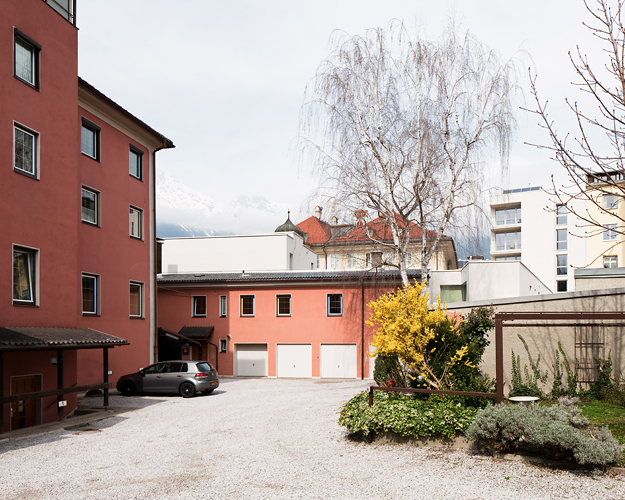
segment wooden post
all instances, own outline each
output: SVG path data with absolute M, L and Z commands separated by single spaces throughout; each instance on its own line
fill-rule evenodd
M 109 379 L 108 376 L 109 369 L 108 364 L 108 348 L 104 346 L 103 351 L 103 382 L 107 384 Z M 103 389 L 104 396 L 103 399 L 103 406 L 108 408 L 109 402 L 109 391 L 108 386 Z
M 504 379 L 503 356 L 503 320 L 499 318 L 497 314 L 495 316 L 495 338 L 496 360 L 496 383 L 497 403 L 503 402 L 504 396 Z
M 60 348 L 57 351 L 57 389 L 63 389 L 63 373 L 64 369 L 63 362 L 63 352 Z M 60 393 L 57 397 L 57 413 L 60 419 L 63 415 L 63 407 L 59 403 L 63 400 L 64 396 Z

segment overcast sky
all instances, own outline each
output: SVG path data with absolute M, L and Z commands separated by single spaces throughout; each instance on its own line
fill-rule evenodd
M 206 199 L 213 216 L 203 222 L 219 232 L 252 233 L 270 232 L 285 220 L 289 208 L 295 223 L 311 215 L 306 201 L 311 189 L 307 172 L 300 169 L 291 149 L 298 132 L 299 114 L 305 87 L 329 51 L 329 40 L 334 30 L 343 30 L 352 36 L 399 18 L 410 26 L 418 26 L 425 38 L 438 39 L 452 14 L 481 41 L 499 52 L 504 59 L 519 57 L 521 70 L 520 83 L 526 90 L 526 105 L 532 106 L 526 70 L 530 64 L 537 75 L 541 97 L 548 100 L 561 130 L 570 124 L 570 118 L 562 114 L 564 96 L 575 98 L 579 92 L 569 84 L 575 78 L 567 53 L 579 44 L 591 56 L 599 50 L 596 42 L 581 22 L 588 19 L 582 0 L 471 1 L 335 0 L 227 0 L 79 0 L 77 10 L 79 33 L 79 75 L 122 106 L 173 141 L 177 148 L 157 153 L 157 173 Z M 537 118 L 519 110 L 517 118 L 519 126 L 507 177 L 493 175 L 491 182 L 511 188 L 550 184 L 550 173 L 559 174 L 559 167 L 549 159 L 549 153 L 523 144 L 548 140 L 537 126 Z M 159 217 L 191 224 L 199 213 L 159 206 Z

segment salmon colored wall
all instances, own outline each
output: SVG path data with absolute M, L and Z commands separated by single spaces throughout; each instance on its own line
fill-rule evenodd
M 57 350 L 44 351 L 8 352 L 4 353 L 4 365 L 5 369 L 4 386 L 4 395 L 11 395 L 11 377 L 15 377 L 31 375 L 41 375 L 42 385 L 42 390 L 48 390 L 57 389 L 57 366 L 50 363 L 49 358 L 57 354 Z M 76 350 L 63 350 L 63 357 L 64 371 L 63 382 L 65 387 L 76 385 Z M 47 423 L 60 420 L 57 411 L 57 396 L 51 396 L 42 399 L 41 405 L 42 415 L 41 423 Z M 64 394 L 64 398 L 67 402 L 67 406 L 63 407 L 63 418 L 77 407 L 77 397 L 76 393 Z M 6 432 L 10 430 L 10 404 L 4 404 L 4 424 L 0 432 Z
M 340 287 L 301 286 L 295 287 L 253 287 L 241 289 L 174 289 L 169 285 L 158 290 L 158 326 L 177 333 L 184 326 L 215 326 L 210 342 L 219 344 L 218 340 L 232 336 L 228 341 L 228 352 L 219 354 L 219 373 L 223 375 L 234 375 L 233 347 L 235 343 L 268 343 L 268 376 L 276 376 L 276 345 L 280 343 L 312 343 L 312 377 L 320 377 L 320 344 L 325 343 L 357 344 L 357 375 L 361 377 L 362 300 L 360 287 Z M 327 316 L 327 296 L 331 293 L 343 293 L 343 316 Z M 192 296 L 207 295 L 207 318 L 193 318 L 191 314 Z M 240 317 L 239 309 L 240 295 L 255 295 L 255 317 Z M 276 316 L 276 296 L 280 294 L 291 294 L 291 317 Z M 366 304 L 389 290 L 389 288 L 365 288 L 365 321 L 370 317 L 371 311 Z M 369 368 L 368 348 L 373 336 L 373 329 L 365 324 L 365 343 L 364 377 L 368 378 Z M 220 294 L 228 297 L 228 314 L 226 318 L 218 318 Z

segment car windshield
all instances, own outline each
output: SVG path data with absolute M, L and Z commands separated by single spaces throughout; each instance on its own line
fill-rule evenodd
M 207 362 L 203 362 L 201 363 L 197 363 L 197 368 L 198 372 L 208 373 L 209 372 L 214 371 L 213 367 Z

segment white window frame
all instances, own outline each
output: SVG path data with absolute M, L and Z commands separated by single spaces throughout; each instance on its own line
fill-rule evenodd
M 556 271 L 557 276 L 566 276 L 568 273 L 568 258 L 567 254 L 558 254 L 560 255 L 556 255 L 556 265 L 557 273 Z
M 207 298 L 206 294 L 201 296 L 192 296 L 192 317 L 206 317 L 207 315 Z M 198 303 L 198 299 L 204 299 L 204 313 L 198 313 L 197 308 Z
M 557 280 L 556 283 L 556 291 L 560 293 L 567 292 L 568 290 L 568 281 L 566 280 Z M 565 290 L 560 290 L 559 288 L 561 283 L 564 289 Z
M 406 267 L 408 267 L 412 266 L 412 252 L 408 251 L 404 253 L 405 257 L 405 263 Z
M 349 253 L 347 256 L 347 264 L 348 268 L 357 268 L 358 266 L 358 261 L 357 254 L 355 253 Z
M 292 314 L 292 298 L 291 294 L 276 294 L 276 316 L 281 317 L 290 317 Z M 288 300 L 288 313 L 280 313 L 280 302 L 282 298 Z
M 343 294 L 341 293 L 328 293 L 327 296 L 327 316 L 342 316 L 343 314 Z M 336 296 L 340 297 L 340 312 L 331 312 L 330 307 L 331 296 Z
M 40 56 L 41 46 L 29 37 L 14 27 L 13 58 L 13 71 L 15 78 L 37 90 L 40 90 Z M 30 79 L 24 77 L 18 67 L 18 45 L 31 53 L 30 69 L 32 78 Z
M 254 317 L 255 315 L 255 295 L 251 294 L 241 294 L 240 297 L 240 317 Z M 244 300 L 246 299 L 251 299 L 252 303 L 252 313 L 244 313 Z
M 329 264 L 328 268 L 331 269 L 338 269 L 340 266 L 340 255 L 338 254 L 329 254 L 328 256 L 329 260 Z
M 392 252 L 383 252 L 382 259 L 382 264 L 385 265 L 393 265 L 394 261 L 394 253 Z
M 100 225 L 100 192 L 88 187 L 83 185 L 81 188 L 81 222 L 91 225 L 99 227 Z M 85 192 L 95 195 L 95 221 L 88 220 L 84 217 L 83 196 Z
M 143 226 L 144 228 L 143 217 L 144 212 L 142 209 L 132 205 L 129 205 L 129 233 L 130 237 L 141 240 L 143 240 Z M 133 210 L 138 213 L 138 218 L 137 231 L 133 232 L 133 222 L 134 222 L 131 218 Z
M 618 257 L 616 256 L 604 256 L 603 259 L 603 267 L 606 268 L 617 268 L 618 266 Z
M 612 241 L 617 239 L 617 231 L 616 233 L 617 224 L 606 224 L 605 226 L 604 224 L 603 240 L 606 241 Z
M 602 207 L 607 210 L 609 210 L 616 209 L 618 204 L 618 199 L 616 195 L 614 194 L 605 194 L 605 192 L 602 196 Z
M 568 231 L 565 229 L 556 229 L 556 250 L 567 250 L 568 246 Z
M 81 138 L 80 142 L 82 154 L 99 162 L 100 160 L 100 138 L 101 128 L 97 125 L 84 117 L 82 117 L 81 124 Z M 93 134 L 93 155 L 90 151 L 86 151 L 83 147 L 83 129 Z
M 369 252 L 368 251 L 365 255 L 365 266 L 366 268 L 370 268 L 372 265 L 372 254 Z
M 129 314 L 130 318 L 134 318 L 139 319 L 144 318 L 144 283 L 136 281 L 129 281 Z M 133 287 L 139 287 L 139 314 L 132 314 L 132 291 Z
M 139 148 L 130 144 L 129 153 L 129 174 L 130 176 L 139 180 L 143 180 L 143 151 Z M 135 175 L 133 172 L 133 154 L 135 159 L 135 167 L 137 171 Z
M 220 295 L 219 298 L 219 317 L 227 317 L 227 296 L 225 295 Z
M 228 339 L 219 339 L 219 353 L 226 353 L 227 351 Z
M 86 316 L 100 316 L 100 276 L 92 273 L 81 273 L 81 302 L 82 314 Z M 93 280 L 93 292 L 94 290 L 93 310 L 89 311 L 84 308 L 85 299 L 84 294 L 84 285 L 83 283 L 85 279 L 89 279 Z
M 38 284 L 39 268 L 39 250 L 34 248 L 27 247 L 19 245 L 13 245 L 12 251 L 13 259 L 15 258 L 15 253 L 22 253 L 27 255 L 27 262 L 28 268 L 27 272 L 28 276 L 28 286 L 30 299 L 20 299 L 15 297 L 15 269 L 12 270 L 12 289 L 13 305 L 22 305 L 37 306 L 39 303 L 39 288 Z
M 566 205 L 562 204 L 558 204 L 560 205 L 556 205 L 556 225 L 565 225 L 567 224 L 568 212 Z
M 13 168 L 15 172 L 38 179 L 39 177 L 39 140 L 40 134 L 34 130 L 19 123 L 14 121 L 13 124 Z M 32 139 L 32 172 L 17 165 L 18 159 L 16 152 L 18 131 L 31 137 Z

